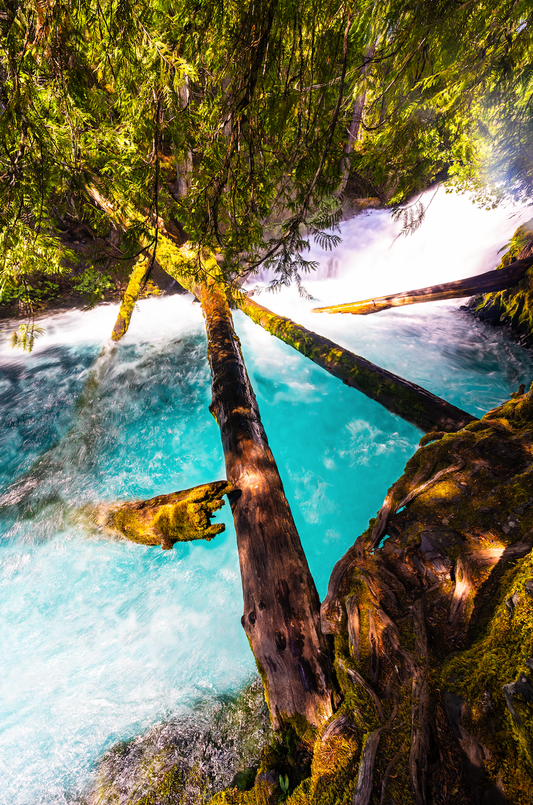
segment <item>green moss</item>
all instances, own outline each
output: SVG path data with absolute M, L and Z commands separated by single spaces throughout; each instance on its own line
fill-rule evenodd
M 479 296 L 472 300 L 471 309 L 482 319 L 494 323 L 507 324 L 529 345 L 533 344 L 533 268 L 529 268 L 518 284 L 511 289 Z M 521 259 L 531 253 L 533 241 L 533 220 L 518 228 L 510 241 L 508 249 L 502 258 L 498 268 L 503 268 L 517 259 Z
M 189 489 L 139 502 L 131 502 L 109 506 L 103 505 L 96 509 L 96 519 L 101 528 L 118 532 L 131 541 L 149 545 L 161 544 L 165 548 L 171 548 L 174 543 L 202 539 L 210 540 L 225 529 L 224 525 L 220 523 L 211 524 L 212 515 L 224 505 L 223 496 L 229 492 L 232 487 L 225 481 L 218 481 L 210 484 L 205 484 Z
M 502 257 L 498 268 L 503 268 L 519 258 L 520 253 L 525 249 L 529 247 L 533 238 L 533 218 L 516 229 L 508 245 L 506 252 Z
M 533 599 L 525 590 L 526 583 L 533 579 L 533 557 L 531 554 L 519 561 L 505 575 L 500 584 L 497 602 L 493 615 L 483 634 L 469 649 L 450 659 L 442 669 L 441 686 L 461 696 L 469 704 L 469 712 L 465 728 L 481 737 L 490 754 L 486 764 L 492 779 L 502 778 L 510 800 L 517 805 L 528 805 L 533 799 L 533 766 L 531 758 L 533 747 L 533 707 L 516 696 L 513 702 L 522 723 L 518 724 L 508 708 L 502 687 L 513 682 L 522 674 L 531 677 L 531 668 L 526 661 L 533 656 Z M 515 600 L 512 616 L 506 603 L 513 595 Z
M 128 285 L 124 294 L 118 316 L 111 337 L 113 341 L 118 341 L 124 336 L 128 329 L 135 305 L 140 297 L 144 297 L 158 295 L 162 292 L 150 281 L 146 283 L 145 287 L 141 290 L 142 283 L 147 271 L 149 262 L 147 258 L 141 257 L 134 265 Z
M 423 399 L 416 390 L 400 378 L 394 376 L 323 337 L 310 331 L 286 318 L 273 313 L 244 296 L 237 300 L 238 307 L 258 324 L 269 332 L 294 348 L 345 383 L 383 404 L 386 408 L 412 422 L 424 430 L 437 426 L 442 419 L 441 427 L 454 426 L 458 428 L 469 420 L 469 415 L 438 399 L 427 397 Z

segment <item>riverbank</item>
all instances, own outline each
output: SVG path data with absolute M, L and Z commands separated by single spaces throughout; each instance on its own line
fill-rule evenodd
M 533 268 L 529 268 L 518 284 L 507 290 L 474 297 L 467 303 L 465 309 L 477 316 L 480 320 L 494 326 L 506 326 L 522 346 L 532 348 L 533 344 Z M 511 239 L 508 249 L 503 256 L 498 267 L 503 268 L 515 260 L 529 258 L 533 253 L 533 218 L 519 227 Z

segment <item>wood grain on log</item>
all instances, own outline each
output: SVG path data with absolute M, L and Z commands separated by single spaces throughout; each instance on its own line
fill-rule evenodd
M 366 315 L 401 306 L 427 302 L 459 298 L 503 290 L 519 282 L 525 272 L 533 263 L 533 258 L 529 258 L 515 261 L 505 268 L 490 271 L 483 274 L 465 279 L 385 296 L 337 305 L 315 308 L 312 312 L 341 313 L 347 313 L 359 315 Z

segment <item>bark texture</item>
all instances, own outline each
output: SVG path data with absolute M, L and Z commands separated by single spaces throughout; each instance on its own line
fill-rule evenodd
M 455 432 L 473 421 L 474 417 L 417 385 L 389 372 L 354 354 L 335 343 L 299 325 L 287 318 L 276 314 L 247 297 L 243 297 L 238 303 L 241 310 L 270 333 L 292 346 L 334 376 L 382 405 L 393 413 L 400 416 L 425 432 L 436 431 Z
M 174 543 L 202 539 L 210 540 L 225 529 L 224 523 L 211 524 L 212 515 L 224 505 L 223 495 L 230 493 L 231 485 L 224 481 L 218 481 L 188 489 L 142 501 L 133 501 L 117 504 L 102 504 L 95 509 L 94 515 L 97 526 L 102 530 L 120 534 L 131 541 L 147 545 L 160 545 L 165 550 L 173 549 Z
M 209 360 L 213 379 L 213 398 L 211 410 L 220 428 L 226 463 L 227 476 L 234 489 L 230 496 L 236 530 L 244 600 L 242 623 L 250 642 L 263 681 L 274 728 L 291 725 L 301 731 L 307 724 L 318 726 L 332 714 L 333 680 L 328 639 L 323 637 L 320 626 L 318 597 L 283 488 L 279 473 L 262 425 L 256 400 L 245 367 L 224 290 L 213 283 L 201 287 L 199 294 L 206 322 Z
M 401 306 L 434 301 L 466 297 L 506 289 L 518 283 L 526 271 L 533 263 L 533 257 L 513 262 L 505 268 L 493 270 L 474 277 L 396 294 L 344 304 L 315 308 L 313 312 L 342 313 L 347 313 L 359 315 L 366 315 Z

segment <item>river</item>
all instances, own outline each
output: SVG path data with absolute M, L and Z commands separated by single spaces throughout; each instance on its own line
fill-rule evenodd
M 198 698 L 238 689 L 254 672 L 254 662 L 240 623 L 242 601 L 234 530 L 227 505 L 221 515 L 227 531 L 210 543 L 180 544 L 170 553 L 103 538 L 82 528 L 75 511 L 88 502 L 148 497 L 225 477 L 218 428 L 209 413 L 210 383 L 201 310 L 187 295 L 141 301 L 127 335 L 111 357 L 99 357 L 100 382 L 91 404 L 81 408 L 75 403 L 113 326 L 118 307 L 106 304 L 88 312 L 68 311 L 39 321 L 45 329 L 31 356 L 0 346 L 0 491 L 11 505 L 19 493 L 10 484 L 19 476 L 31 492 L 15 518 L 13 505 L 6 506 L 1 517 L 0 568 L 2 652 L 0 662 L 0 802 L 9 805 L 60 805 L 82 791 L 104 749 L 188 708 Z M 364 214 L 342 224 L 343 243 L 331 254 L 312 246 L 310 258 L 321 262 L 317 273 L 303 281 L 312 300 L 301 299 L 292 288 L 257 300 L 479 416 L 533 378 L 531 354 L 514 343 L 505 331 L 485 326 L 459 310 L 459 302 L 428 304 L 362 317 L 312 314 L 312 306 L 345 302 L 481 273 L 497 264 L 497 253 L 528 212 L 520 209 L 483 210 L 441 189 L 430 205 L 423 225 L 412 237 L 398 237 L 399 227 L 384 210 Z M 235 321 L 262 416 L 321 598 L 334 563 L 362 532 L 418 444 L 420 432 L 332 377 L 237 313 Z M 264 285 L 268 277 L 260 276 L 251 286 Z

